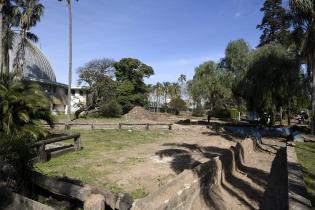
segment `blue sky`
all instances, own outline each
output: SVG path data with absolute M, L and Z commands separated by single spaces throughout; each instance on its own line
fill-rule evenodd
M 154 68 L 155 74 L 146 83 L 154 83 L 158 81 L 176 81 L 179 75 L 184 72 L 190 80 L 194 73 L 194 68 L 203 62 L 209 60 L 217 60 L 224 56 L 224 49 L 229 41 L 244 38 L 253 48 L 258 44 L 260 33 L 255 27 L 261 20 L 262 14 L 259 10 L 263 4 L 264 0 L 79 0 L 79 2 L 73 1 L 73 69 L 74 73 L 73 84 L 77 83 L 76 69 L 90 60 L 96 58 L 110 58 L 118 60 L 124 57 L 130 57 L 137 58 Z M 32 31 L 36 33 L 40 39 L 38 44 L 48 57 L 54 69 L 59 82 L 67 83 L 68 55 L 68 15 L 65 3 L 54 0 L 42 0 L 45 7 L 45 13 L 41 21 Z

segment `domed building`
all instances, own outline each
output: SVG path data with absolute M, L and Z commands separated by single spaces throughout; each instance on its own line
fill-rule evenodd
M 22 80 L 32 82 L 39 83 L 45 93 L 51 104 L 51 109 L 54 114 L 66 114 L 67 108 L 68 85 L 56 82 L 56 77 L 53 69 L 48 59 L 45 55 L 35 44 L 28 40 L 28 43 L 25 48 L 25 62 L 23 72 Z M 72 94 L 71 113 L 78 109 L 77 103 L 86 104 L 87 93 L 86 89 L 81 87 L 76 87 L 71 90 Z M 13 48 L 9 53 L 10 59 L 9 63 L 10 71 L 12 71 L 14 61 L 21 38 L 16 34 L 13 40 Z

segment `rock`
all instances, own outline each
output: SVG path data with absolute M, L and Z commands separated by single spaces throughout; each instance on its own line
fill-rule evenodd
M 90 195 L 88 199 L 84 202 L 84 210 L 105 210 L 105 199 L 103 195 L 97 194 L 93 194 L 91 195 Z

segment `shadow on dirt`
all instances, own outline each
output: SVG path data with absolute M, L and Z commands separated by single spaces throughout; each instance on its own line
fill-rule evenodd
M 199 161 L 194 159 L 193 155 L 197 153 L 204 158 L 210 160 L 215 157 L 219 156 L 222 162 L 224 181 L 220 184 L 225 190 L 235 197 L 245 206 L 251 209 L 255 208 L 250 201 L 252 201 L 264 207 L 266 202 L 273 202 L 268 198 L 273 194 L 278 194 L 272 188 L 275 183 L 275 170 L 277 169 L 272 169 L 271 178 L 269 174 L 257 168 L 249 167 L 243 164 L 244 156 L 244 150 L 238 143 L 236 147 L 231 147 L 231 149 L 225 149 L 212 146 L 204 147 L 197 144 L 182 144 L 172 143 L 170 144 L 164 144 L 164 146 L 170 146 L 175 148 L 162 150 L 155 153 L 161 157 L 172 157 L 172 160 L 170 164 L 173 171 L 180 173 L 186 169 L 194 169 L 197 165 L 201 164 Z M 220 194 L 220 190 L 217 185 L 213 185 L 214 181 L 216 168 L 212 168 L 213 173 L 207 171 L 207 175 L 204 173 L 199 171 L 195 171 L 200 179 L 199 183 L 201 189 L 200 194 L 203 199 L 209 208 L 220 209 L 224 198 Z M 267 194 L 264 195 L 262 192 L 253 187 L 252 182 L 264 188 L 267 188 Z M 276 162 L 280 161 L 283 157 L 278 155 L 284 150 L 282 149 L 277 152 Z M 249 179 L 242 179 L 239 175 L 235 175 L 235 170 L 246 176 Z M 277 165 L 273 165 L 273 168 L 280 167 Z M 259 152 L 265 152 L 267 151 L 261 150 Z

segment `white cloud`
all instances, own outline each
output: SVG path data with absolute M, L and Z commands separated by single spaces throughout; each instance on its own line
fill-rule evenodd
M 241 14 L 242 13 L 238 12 L 234 14 L 234 17 L 237 18 L 241 16 Z

